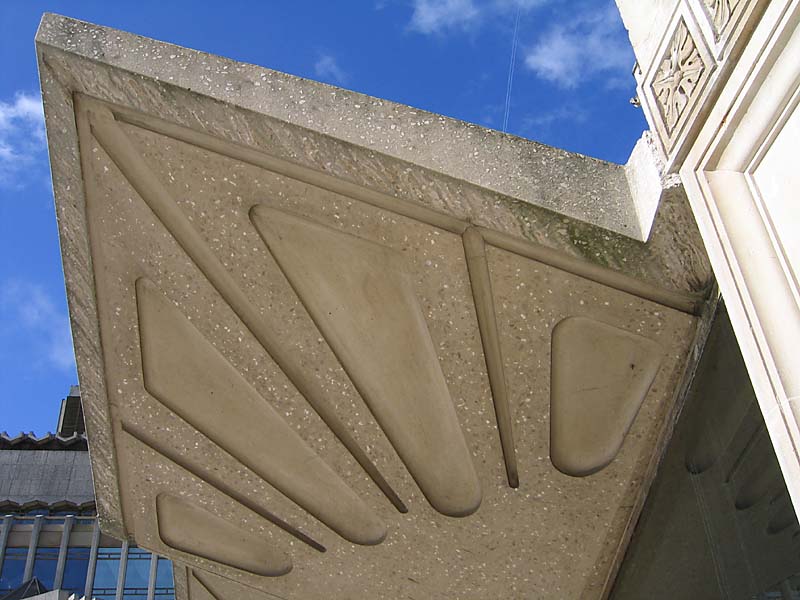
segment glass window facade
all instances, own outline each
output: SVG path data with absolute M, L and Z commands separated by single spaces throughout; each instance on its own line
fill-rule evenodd
M 90 548 L 86 547 L 69 547 L 67 550 L 64 575 L 61 589 L 75 594 L 80 598 L 83 594 L 85 589 L 90 557 Z
M 157 570 L 155 585 L 155 591 L 154 600 L 174 600 L 174 590 L 173 571 L 171 562 L 167 559 L 158 557 Z
M 144 550 L 137 548 L 130 548 L 129 550 L 124 588 L 126 593 L 126 597 L 137 598 L 147 598 L 149 581 L 151 560 L 151 554 Z
M 115 597 L 120 564 L 121 548 L 117 547 L 110 548 L 99 548 L 98 553 L 93 588 L 93 594 L 97 600 L 114 600 Z
M 156 570 L 151 569 L 152 555 L 143 549 L 129 546 L 124 571 L 121 567 L 124 553 L 121 545 L 107 537 L 94 534 L 95 518 L 80 516 L 70 520 L 67 515 L 42 517 L 42 531 L 47 531 L 48 535 L 31 536 L 33 518 L 29 516 L 17 516 L 3 520 L 0 515 L 0 527 L 10 527 L 10 535 L 2 536 L 7 542 L 7 547 L 0 549 L 0 597 L 24 583 L 25 568 L 31 541 L 38 544 L 34 549 L 32 572 L 48 589 L 61 589 L 82 597 L 87 588 L 87 578 L 94 565 L 94 577 L 91 587 L 91 597 L 97 600 L 115 600 L 117 587 L 123 572 L 123 600 L 176 600 L 170 560 L 157 557 Z M 62 540 L 64 529 L 71 526 L 64 557 L 60 555 L 60 545 L 54 544 L 54 540 Z M 92 565 L 92 544 L 98 540 L 95 564 Z M 64 567 L 60 583 L 58 579 L 59 558 L 63 559 Z M 28 540 L 24 544 L 19 540 Z
M 7 548 L 4 556 L 4 560 L 0 572 L 0 594 L 16 588 L 22 584 L 28 549 L 26 548 Z
M 35 554 L 35 560 L 33 570 L 33 576 L 38 578 L 45 587 L 49 589 L 53 589 L 54 585 L 57 564 L 59 553 L 59 548 L 51 547 L 37 547 Z

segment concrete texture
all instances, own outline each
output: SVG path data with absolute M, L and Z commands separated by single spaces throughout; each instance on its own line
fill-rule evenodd
M 474 513 L 481 503 L 481 491 L 428 328 L 402 253 L 283 212 L 257 205 L 251 212 L 251 219 L 274 259 L 328 343 L 410 473 L 431 505 L 442 514 L 457 517 Z
M 214 562 L 261 577 L 278 577 L 287 574 L 292 568 L 292 560 L 287 554 L 270 541 L 238 527 L 210 512 L 170 494 L 163 494 L 158 496 L 156 501 L 159 536 L 163 542 L 172 549 L 196 555 Z
M 89 453 L 85 451 L 15 450 L 0 450 L 0 502 L 9 501 L 22 505 L 34 501 L 50 504 L 61 502 L 69 502 L 78 505 L 93 501 L 94 497 Z
M 152 282 L 140 279 L 137 283 L 137 302 L 142 343 L 144 385 L 151 395 L 217 443 L 283 493 L 349 541 L 366 545 L 379 544 L 386 536 L 386 526 L 371 511 L 258 393 L 191 323 L 159 293 Z
M 657 215 L 662 204 L 667 202 L 666 198 L 671 195 L 685 201 L 685 193 L 678 175 L 666 173 L 664 160 L 657 146 L 658 144 L 651 131 L 645 131 L 635 146 L 625 166 L 625 170 L 632 198 L 635 205 L 642 233 L 640 238 L 648 240 Z
M 639 229 L 622 167 L 418 109 L 273 71 L 87 23 L 45 15 L 37 38 L 40 43 L 64 49 L 77 56 L 100 61 L 121 70 L 190 90 L 231 105 L 261 114 L 427 168 L 444 173 L 490 190 L 637 238 Z
M 616 456 L 661 366 L 661 349 L 656 343 L 648 339 L 594 320 L 580 317 L 570 317 L 555 325 L 552 333 L 550 426 L 551 434 L 551 461 L 561 472 L 575 476 L 587 476 L 607 466 Z
M 663 200 L 648 244 L 492 190 L 494 183 L 459 177 L 458 167 L 401 160 L 414 146 L 377 149 L 356 135 L 334 132 L 276 109 L 303 98 L 302 112 L 327 122 L 340 111 L 378 133 L 416 126 L 410 109 L 375 100 L 366 114 L 332 88 L 59 17 L 45 16 L 37 41 L 69 301 L 100 513 L 105 529 L 185 565 L 180 585 L 193 598 L 431 598 L 602 597 L 611 581 L 672 420 L 685 369 L 693 356 L 697 318 L 710 282 L 708 265 L 682 198 Z M 587 317 L 659 345 L 664 358 L 614 461 L 588 478 L 564 475 L 550 463 L 550 343 L 553 326 L 569 317 Z M 509 168 L 534 171 L 555 190 L 581 182 L 582 198 L 611 197 L 606 170 L 583 158 L 564 158 L 570 173 L 520 157 Z M 292 571 L 271 577 L 241 558 L 254 538 L 291 557 Z M 189 515 L 213 515 L 215 529 L 237 531 L 223 556 L 187 525 L 182 537 L 174 522 L 190 523 Z M 475 137 L 521 143 L 491 132 L 465 137 L 474 127 L 446 121 L 448 156 L 473 154 Z M 304 488 L 308 468 L 331 474 L 322 493 Z M 266 83 L 258 92 L 241 84 L 243 75 Z M 177 498 L 172 510 L 160 508 L 165 497 Z M 239 97 L 259 99 L 245 110 Z M 478 156 L 493 154 L 491 143 Z

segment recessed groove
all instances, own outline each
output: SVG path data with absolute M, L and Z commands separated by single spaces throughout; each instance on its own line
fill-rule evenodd
M 97 341 L 88 341 L 93 335 L 87 332 L 84 342 L 89 344 L 99 355 L 102 368 L 100 376 L 96 381 L 98 397 L 106 397 L 107 416 L 99 417 L 108 424 L 111 441 L 102 453 L 108 452 L 104 459 L 111 462 L 109 478 L 113 478 L 116 491 L 115 500 L 119 503 L 118 511 L 110 507 L 108 516 L 109 522 L 106 533 L 115 535 L 122 539 L 133 525 L 134 519 L 132 504 L 129 500 L 129 466 L 122 456 L 118 440 L 121 431 L 118 404 L 119 399 L 115 397 L 108 367 L 110 359 L 108 353 L 108 329 L 103 323 L 100 314 L 103 293 L 91 268 L 86 272 L 82 272 L 77 276 L 82 278 L 81 289 L 94 290 L 84 309 L 96 315 Z M 102 210 L 97 198 L 101 197 L 97 179 L 87 175 L 93 171 L 91 152 L 87 149 L 91 144 L 91 133 L 88 119 L 83 118 L 87 102 L 81 94 L 72 94 L 73 111 L 77 133 L 77 140 L 81 174 L 80 179 L 84 188 L 83 207 L 88 247 L 81 250 L 87 252 L 92 264 L 96 255 L 102 251 L 101 236 L 98 232 L 97 216 Z M 98 414 L 104 415 L 102 408 Z
M 479 227 L 486 243 L 583 278 L 612 288 L 692 315 L 699 315 L 704 301 L 705 295 L 675 292 L 650 284 L 630 276 L 568 255 L 557 250 L 514 237 L 503 232 Z
M 550 455 L 552 464 L 564 474 L 577 477 L 592 475 L 608 466 L 620 451 L 627 435 L 660 369 L 664 356 L 663 350 L 655 341 L 606 323 L 584 317 L 568 317 L 559 322 L 552 330 L 551 354 Z
M 291 287 L 337 358 L 387 438 L 431 505 L 440 512 L 449 516 L 466 516 L 477 510 L 482 498 L 481 488 L 425 318 L 408 271 L 405 257 L 396 250 L 279 209 L 257 205 L 250 210 L 251 221 Z
M 794 508 L 789 497 L 788 492 L 784 492 L 782 502 L 775 505 L 776 507 L 767 525 L 766 529 L 767 535 L 775 535 L 783 532 L 793 526 L 796 526 L 798 522 Z
M 464 232 L 462 238 L 486 365 L 509 486 L 513 488 L 519 487 L 519 477 L 513 433 L 513 428 L 499 334 L 497 324 L 490 276 L 483 237 L 477 228 L 471 227 Z
M 352 543 L 370 545 L 380 543 L 386 536 L 386 525 L 371 509 L 281 416 L 269 402 L 244 379 L 242 375 L 153 283 L 143 277 L 136 281 L 136 291 L 142 371 L 144 387 L 151 396 L 231 455 L 291 500 Z
M 155 499 L 155 511 L 158 535 L 161 541 L 172 549 L 260 577 L 280 577 L 291 572 L 293 565 L 291 558 L 279 547 L 253 532 L 208 510 L 190 499 L 168 493 L 159 493 Z
M 214 577 L 224 580 L 227 586 L 232 586 L 237 587 L 237 595 L 233 596 L 230 594 L 226 595 L 214 584 L 210 580 L 210 574 L 193 569 L 188 569 L 189 573 L 187 578 L 190 588 L 199 591 L 203 598 L 196 598 L 191 594 L 188 600 L 237 600 L 241 597 L 240 594 L 246 590 L 257 593 L 258 598 L 270 598 L 276 600 L 288 600 L 288 598 L 260 589 L 256 591 L 243 582 L 235 582 L 220 574 L 214 574 Z M 192 586 L 192 583 L 196 583 L 196 587 Z
M 142 114 L 125 107 L 104 103 L 108 106 L 117 120 L 250 164 L 319 188 L 346 195 L 360 201 L 462 236 L 472 224 L 466 221 L 402 198 L 376 191 L 354 183 L 343 181 L 325 173 L 270 155 L 266 152 Z M 642 281 L 618 271 L 567 255 L 560 251 L 495 230 L 479 227 L 486 242 L 492 245 L 601 284 L 692 315 L 699 315 L 705 299 L 705 294 L 673 291 Z
M 197 131 L 142 115 L 121 107 L 114 106 L 112 110 L 117 120 L 182 141 L 190 144 L 285 176 L 339 194 L 351 197 L 371 205 L 417 220 L 459 235 L 470 225 L 466 222 L 441 212 L 414 203 L 400 202 L 396 197 L 349 182 L 287 160 L 270 155 L 262 151 L 231 142 Z
M 189 590 L 189 600 L 224 600 L 217 594 L 199 577 L 197 575 L 193 569 L 187 569 L 189 574 L 187 583 Z
M 199 479 L 203 481 L 240 504 L 312 548 L 322 553 L 326 552 L 326 547 L 302 531 L 261 506 L 225 482 L 221 476 L 211 469 L 201 471 L 182 455 L 166 446 L 158 443 L 156 439 L 142 429 L 127 423 L 123 422 L 122 427 L 123 431 L 154 452 L 158 453 Z
M 733 464 L 728 471 L 724 480 L 727 485 L 737 473 L 743 464 L 747 456 L 751 451 L 759 439 L 766 431 L 765 425 L 762 421 L 756 427 L 735 459 Z
M 751 470 L 746 474 L 738 488 L 735 495 L 734 504 L 737 510 L 746 510 L 752 507 L 764 499 L 769 497 L 772 490 L 777 488 L 782 474 L 769 467 L 772 466 L 764 460 L 751 466 Z

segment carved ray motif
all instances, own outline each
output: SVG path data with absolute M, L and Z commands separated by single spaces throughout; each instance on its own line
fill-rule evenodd
M 253 533 L 246 531 L 214 514 L 183 499 L 167 494 L 161 494 L 156 499 L 156 508 L 159 536 L 165 544 L 177 550 L 223 564 L 259 576 L 273 577 L 287 574 L 292 568 L 291 559 L 284 553 Z
M 270 599 L 285 600 L 282 596 L 278 596 L 262 590 L 258 591 L 217 575 L 193 569 L 187 569 L 188 600 L 227 600 L 231 599 L 242 600 L 266 600 Z
M 557 269 L 648 299 L 666 303 L 685 311 L 693 311 L 698 304 L 698 298 L 677 294 L 644 284 L 631 277 L 564 255 L 556 250 L 492 230 L 474 226 L 449 215 L 441 215 L 436 212 L 404 199 L 384 196 L 337 179 L 275 158 L 265 151 L 258 151 L 176 125 L 163 122 L 150 116 L 131 116 L 132 112 L 115 107 L 113 115 L 105 107 L 111 106 L 90 100 L 86 100 L 91 108 L 100 107 L 103 115 L 99 116 L 97 112 L 90 116 L 93 131 L 108 154 L 154 214 L 153 225 L 162 233 L 156 219 L 172 234 L 179 245 L 255 337 L 273 357 L 289 378 L 303 394 L 309 393 L 314 408 L 324 407 L 325 399 L 303 382 L 303 374 L 297 366 L 303 361 L 295 360 L 297 355 L 292 356 L 293 349 L 282 348 L 284 340 L 275 337 L 275 328 L 270 326 L 271 315 L 260 313 L 249 299 L 244 287 L 238 288 L 233 278 L 225 274 L 225 267 L 199 232 L 200 228 L 187 221 L 186 214 L 158 181 L 158 176 L 142 162 L 142 157 L 126 135 L 127 125 L 119 126 L 123 114 L 138 127 L 148 127 L 152 131 L 181 140 L 196 147 L 218 153 L 233 160 L 255 165 L 278 175 L 282 179 L 291 179 L 334 192 L 347 194 L 355 200 L 447 230 L 456 235 L 464 234 L 464 245 L 469 263 L 473 294 L 476 302 L 483 302 L 484 313 L 479 318 L 482 339 L 488 368 L 494 375 L 490 374 L 492 388 L 510 483 L 512 480 L 513 442 L 508 414 L 508 396 L 502 371 L 503 362 L 499 349 L 496 318 L 491 312 L 491 283 L 485 261 L 484 243 L 551 266 Z M 430 379 L 429 374 L 407 373 L 413 369 L 405 369 L 405 374 L 396 380 L 413 387 L 428 385 L 435 391 L 423 403 L 418 394 L 413 394 L 412 400 L 423 405 L 425 410 L 432 410 L 427 404 L 432 399 L 436 411 L 445 405 L 445 425 L 455 422 L 460 437 L 455 445 L 439 439 L 436 435 L 429 432 L 418 432 L 411 428 L 412 441 L 409 446 L 419 445 L 416 440 L 421 439 L 427 444 L 432 440 L 428 452 L 439 452 L 442 448 L 447 452 L 451 452 L 449 465 L 469 465 L 471 461 L 470 453 L 457 449 L 463 442 L 463 436 L 456 421 L 448 422 L 452 416 L 452 404 L 440 373 L 425 321 L 409 281 L 402 274 L 404 265 L 397 258 L 400 254 L 362 239 L 342 233 L 333 227 L 325 227 L 297 217 L 293 217 L 301 229 L 312 226 L 313 234 L 305 237 L 292 235 L 286 240 L 278 238 L 276 244 L 284 246 L 282 250 L 290 262 L 294 260 L 314 272 L 315 277 L 324 282 L 333 281 L 332 289 L 336 308 L 354 313 L 365 319 L 383 320 L 387 315 L 363 310 L 363 296 L 375 293 L 378 286 L 366 287 L 368 294 L 357 294 L 358 288 L 348 289 L 347 281 L 336 280 L 340 273 L 337 269 L 344 269 L 353 258 L 348 252 L 355 254 L 370 254 L 369 260 L 354 261 L 359 267 L 364 266 L 366 283 L 371 281 L 366 275 L 378 273 L 383 278 L 391 279 L 400 273 L 397 279 L 403 282 L 400 298 L 406 325 L 411 322 L 413 327 L 399 327 L 389 328 L 389 334 L 395 334 L 395 341 L 388 335 L 374 344 L 360 342 L 370 353 L 366 356 L 353 354 L 348 361 L 342 360 L 349 350 L 347 335 L 354 333 L 344 328 L 337 328 L 338 323 L 334 322 L 340 313 L 333 311 L 326 318 L 325 311 L 329 306 L 330 297 L 316 298 L 318 290 L 309 284 L 309 289 L 300 294 L 301 299 L 310 306 L 315 302 L 319 303 L 315 313 L 309 310 L 323 333 L 361 392 L 371 383 L 369 379 L 373 361 L 380 361 L 383 348 L 401 344 L 402 336 L 420 335 L 424 342 L 421 346 L 416 339 L 406 344 L 410 352 L 430 353 L 426 361 L 436 365 L 433 382 L 421 383 L 416 379 Z M 439 485 L 444 489 L 458 486 L 446 486 L 447 482 L 436 482 L 423 488 L 432 504 L 447 514 L 465 514 L 480 502 L 480 488 L 470 480 L 469 468 L 453 475 L 449 466 L 438 471 L 446 476 L 468 482 L 465 488 L 477 489 L 476 502 L 444 500 L 436 500 Z M 379 386 L 386 385 L 389 378 L 381 377 L 370 405 L 378 413 L 394 410 L 407 401 L 405 397 L 385 397 Z M 210 584 L 205 589 L 214 597 L 252 598 L 252 592 L 239 595 L 235 587 L 228 588 L 228 579 L 209 577 Z M 380 562 L 388 549 L 385 544 L 382 549 L 353 551 L 363 553 L 366 562 Z M 159 263 L 160 257 L 147 255 L 149 261 L 144 270 L 154 263 L 167 274 L 172 265 L 168 262 Z M 292 280 L 291 274 L 281 262 L 280 252 L 271 247 L 274 256 L 297 291 L 302 291 Z M 291 586 L 298 574 L 289 577 L 270 581 L 271 586 Z M 484 519 L 479 517 L 458 525 L 459 531 L 464 527 L 480 527 Z M 335 432 L 337 421 L 320 409 L 320 414 Z M 401 517 L 394 515 L 397 523 L 414 523 L 415 516 Z M 241 500 L 217 484 L 217 489 L 243 504 Z M 440 417 L 435 416 L 424 420 L 438 424 Z M 101 233 L 118 231 L 109 227 L 98 229 Z M 98 273 L 102 272 L 102 259 L 97 256 Z M 362 378 L 353 375 L 362 367 L 365 373 Z M 109 179 L 109 185 L 119 185 L 120 179 Z M 376 471 L 370 471 L 368 462 L 361 465 L 373 476 Z M 408 409 L 408 414 L 401 417 L 410 419 L 415 413 Z M 395 429 L 404 434 L 407 428 L 402 425 Z M 348 260 L 337 260 L 337 251 L 342 256 L 346 256 Z M 403 362 L 397 361 L 393 366 L 402 369 Z M 309 193 L 308 201 L 312 202 L 318 199 Z M 255 439 L 251 432 L 244 436 L 248 439 Z M 116 170 L 112 169 L 114 178 L 120 178 Z M 156 444 L 150 446 L 162 450 L 163 446 Z M 418 473 L 409 468 L 419 482 Z M 228 423 L 229 428 L 235 429 L 237 425 Z M 299 253 L 302 260 L 295 258 L 294 253 Z M 120 221 L 120 227 L 126 226 L 126 221 Z M 186 258 L 176 251 L 181 261 Z M 453 273 L 458 277 L 460 272 L 456 269 Z M 506 417 L 502 417 L 503 407 L 506 411 Z M 142 506 L 135 506 L 133 510 L 140 510 Z M 371 396 L 363 395 L 369 402 Z M 487 426 L 494 427 L 488 419 Z M 335 563 L 335 556 L 328 555 Z M 627 468 L 626 462 L 619 468 Z M 525 464 L 526 469 L 530 468 L 530 463 Z M 407 318 L 409 314 L 413 315 L 412 320 Z M 367 364 L 360 367 L 359 361 Z M 384 426 L 385 418 L 379 421 Z M 152 527 L 154 523 L 150 521 L 148 525 Z M 354 450 L 352 444 L 347 447 Z M 185 467 L 180 461 L 174 461 Z M 248 235 L 256 233 L 251 230 Z
M 655 342 L 604 323 L 581 317 L 571 317 L 559 322 L 552 332 L 551 421 L 551 459 L 556 468 L 568 475 L 585 476 L 596 472 L 610 464 L 621 448 L 624 438 L 641 406 L 660 367 L 662 356 L 661 349 Z
M 378 487 L 401 513 L 408 509 L 338 417 L 328 400 L 325 391 L 317 380 L 305 371 L 302 358 L 297 351 L 282 344 L 271 323 L 257 310 L 237 284 L 226 268 L 206 243 L 135 149 L 108 109 L 89 100 L 88 119 L 92 134 L 144 201 L 275 362 Z
M 706 68 L 697 45 L 684 21 L 680 20 L 652 84 L 652 88 L 667 132 L 671 134 L 692 100 L 701 78 Z
M 211 591 L 211 587 L 202 581 L 200 577 L 197 576 L 193 570 L 188 570 L 187 584 L 188 586 L 188 594 L 189 600 L 222 600 L 218 595 Z
M 471 227 L 464 232 L 462 237 L 476 312 L 495 410 L 496 418 L 501 441 L 508 483 L 513 488 L 519 487 L 519 479 L 511 415 L 499 334 L 497 324 L 490 276 L 486 253 L 485 240 L 477 228 Z
M 386 526 L 373 512 L 300 437 L 221 354 L 214 348 L 177 308 L 167 302 L 151 282 L 140 278 L 136 284 L 144 380 L 145 386 L 149 393 L 296 503 L 345 538 L 355 543 L 370 545 L 380 543 L 386 535 Z
M 136 426 L 123 422 L 122 429 L 133 440 L 185 471 L 190 475 L 204 482 L 231 499 L 275 525 L 305 544 L 320 552 L 326 552 L 326 548 L 303 531 L 287 522 L 227 482 L 216 469 L 199 466 L 196 457 L 188 457 L 183 455 L 159 441 L 151 434 Z
M 393 250 L 290 214 L 260 205 L 251 210 L 251 218 L 275 259 L 431 505 L 441 513 L 451 516 L 465 516 L 475 511 L 481 502 L 481 488 L 423 314 L 408 277 L 402 256 Z

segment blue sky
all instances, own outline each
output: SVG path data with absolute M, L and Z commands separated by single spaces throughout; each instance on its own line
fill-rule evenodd
M 44 433 L 55 428 L 60 401 L 77 379 L 72 352 L 45 143 L 33 39 L 42 12 L 54 12 L 345 87 L 497 129 L 545 143 L 616 162 L 624 162 L 646 125 L 640 111 L 629 104 L 635 86 L 631 74 L 634 58 L 612 0 L 377 0 L 315 1 L 99 0 L 2 0 L 0 10 L 0 211 L 4 246 L 0 259 L 0 431 Z M 517 40 L 510 100 L 506 101 L 515 30 Z

